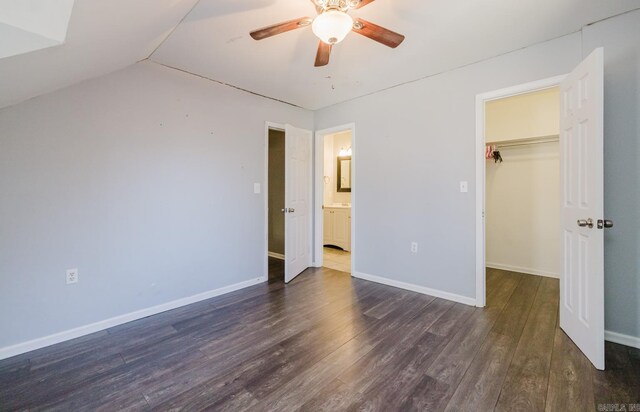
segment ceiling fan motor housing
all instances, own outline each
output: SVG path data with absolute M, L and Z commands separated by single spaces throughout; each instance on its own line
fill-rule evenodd
M 346 11 L 357 7 L 361 0 L 314 0 L 315 4 L 325 10 L 336 9 L 334 10 Z
M 310 25 L 313 32 L 320 40 L 316 55 L 315 66 L 320 67 L 328 64 L 332 47 L 343 40 L 350 32 L 354 32 L 391 48 L 395 48 L 403 42 L 405 36 L 360 18 L 355 19 L 348 14 L 351 9 L 358 9 L 370 4 L 376 0 L 310 0 L 316 7 L 318 14 L 315 18 L 303 17 L 279 23 L 250 32 L 250 36 L 256 40 L 261 40 Z

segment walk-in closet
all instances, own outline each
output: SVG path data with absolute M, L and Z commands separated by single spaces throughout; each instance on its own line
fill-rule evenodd
M 486 266 L 490 268 L 543 276 L 560 277 L 560 228 L 559 114 L 559 91 L 556 87 L 487 102 L 485 107 L 486 179 L 485 211 L 486 215 Z

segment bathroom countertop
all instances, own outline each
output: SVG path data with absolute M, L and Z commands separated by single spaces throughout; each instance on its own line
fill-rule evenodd
M 349 204 L 332 204 L 330 205 L 325 205 L 322 207 L 327 208 L 351 208 L 351 205 Z

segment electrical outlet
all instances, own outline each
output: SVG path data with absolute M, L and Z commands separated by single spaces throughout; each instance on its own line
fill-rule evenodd
M 411 249 L 410 247 L 411 253 L 416 254 L 418 253 L 418 243 L 416 242 L 411 242 Z
M 71 284 L 78 283 L 78 270 L 79 269 L 76 268 L 72 269 L 68 269 L 66 272 L 66 282 L 67 284 Z

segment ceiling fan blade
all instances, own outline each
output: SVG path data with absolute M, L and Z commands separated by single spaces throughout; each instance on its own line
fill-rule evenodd
M 304 27 L 310 25 L 313 19 L 309 17 L 300 18 L 288 21 L 270 26 L 256 30 L 250 33 L 251 37 L 256 40 L 260 40 L 279 34 L 296 29 Z
M 363 19 L 356 18 L 353 28 L 353 31 L 385 45 L 389 47 L 394 48 L 401 44 L 405 37 L 405 36 L 369 22 Z
M 332 47 L 332 45 L 320 41 L 317 52 L 314 67 L 326 66 L 329 62 L 330 54 Z
M 357 6 L 354 8 L 357 9 L 361 8 L 369 4 L 375 0 L 361 0 Z

